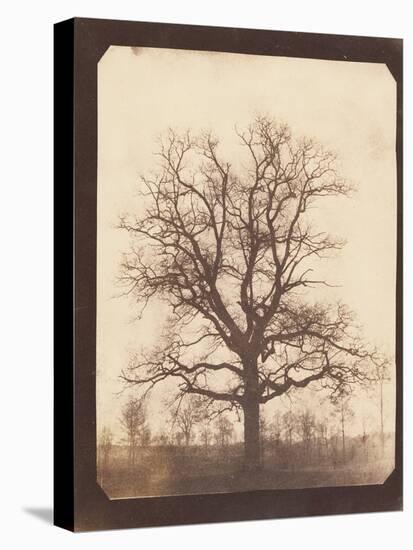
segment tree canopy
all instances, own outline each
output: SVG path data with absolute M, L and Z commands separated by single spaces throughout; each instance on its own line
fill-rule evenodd
M 367 346 L 354 326 L 353 313 L 343 304 L 330 304 L 312 300 L 312 289 L 330 283 L 313 276 L 312 262 L 341 249 L 345 243 L 315 226 L 311 210 L 327 197 L 348 196 L 351 189 L 337 172 L 335 155 L 309 138 L 296 139 L 287 126 L 265 117 L 258 117 L 245 131 L 235 131 L 241 150 L 236 169 L 221 156 L 218 139 L 208 132 L 193 137 L 190 132 L 180 135 L 171 130 L 159 143 L 159 171 L 152 177 L 144 177 L 140 183 L 144 208 L 142 214 L 121 216 L 119 227 L 131 235 L 131 248 L 122 257 L 120 283 L 142 313 L 149 301 L 157 299 L 167 303 L 170 311 L 161 340 L 154 349 L 134 357 L 122 373 L 123 380 L 146 390 L 168 378 L 176 379 L 179 393 L 200 395 L 208 402 L 246 411 L 252 402 L 258 407 L 294 388 L 303 388 L 316 381 L 334 395 L 349 391 L 353 385 L 373 380 L 373 367 L 384 362 L 376 350 Z

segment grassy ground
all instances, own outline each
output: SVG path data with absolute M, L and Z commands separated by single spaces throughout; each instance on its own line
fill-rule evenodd
M 125 458 L 121 456 L 114 457 L 105 472 L 100 473 L 101 484 L 110 498 L 124 498 L 142 496 L 155 496 L 185 494 L 231 492 L 272 489 L 286 489 L 344 485 L 358 485 L 383 483 L 392 470 L 392 461 L 388 459 L 374 460 L 367 463 L 352 463 L 334 466 L 327 464 L 291 464 L 287 467 L 281 466 L 267 456 L 262 470 L 254 475 L 242 471 L 242 457 L 237 449 L 207 453 L 202 450 L 189 448 L 184 452 L 168 451 L 158 448 L 149 448 L 142 451 L 138 462 L 134 468 L 129 467 Z

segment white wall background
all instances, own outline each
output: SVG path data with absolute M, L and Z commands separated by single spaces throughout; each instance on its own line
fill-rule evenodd
M 50 548 L 133 547 L 167 548 L 255 547 L 264 546 L 284 550 L 314 546 L 336 550 L 368 546 L 373 549 L 409 548 L 411 544 L 412 496 L 412 410 L 410 395 L 412 384 L 411 365 L 413 357 L 409 335 L 413 330 L 412 297 L 409 281 L 413 280 L 413 258 L 408 249 L 413 234 L 412 145 L 411 135 L 412 123 L 410 104 L 407 99 L 405 109 L 405 335 L 405 512 L 198 526 L 106 532 L 74 535 L 51 526 L 52 486 L 52 117 L 52 23 L 76 16 L 332 33 L 403 37 L 405 41 L 405 98 L 413 97 L 412 74 L 413 25 L 408 2 L 400 0 L 390 2 L 349 0 L 326 3 L 321 0 L 280 2 L 227 2 L 212 0 L 207 2 L 155 0 L 140 2 L 133 0 L 114 1 L 70 0 L 33 2 L 16 0 L 2 5 L 0 38 L 1 42 L 0 131 L 1 140 L 0 235 L 0 323 L 0 546 L 8 549 L 34 547 Z

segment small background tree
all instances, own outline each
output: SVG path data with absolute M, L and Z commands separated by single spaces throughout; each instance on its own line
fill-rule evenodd
M 109 466 L 110 454 L 112 449 L 113 441 L 113 435 L 110 429 L 106 427 L 103 427 L 98 440 L 98 455 L 99 459 L 100 481 L 101 486 L 103 487 L 104 479 L 106 475 Z
M 200 419 L 200 414 L 199 403 L 194 399 L 187 399 L 184 402 L 180 403 L 176 410 L 172 414 L 172 423 L 175 425 L 178 432 L 182 434 L 182 441 L 186 448 L 191 444 L 195 434 L 195 427 Z
M 146 412 L 144 402 L 142 399 L 131 397 L 122 408 L 120 423 L 126 435 L 126 439 L 128 446 L 128 459 L 129 467 L 133 468 L 136 465 L 137 449 L 139 445 L 148 445 L 150 438 L 150 432 L 146 420 Z
M 381 446 L 382 454 L 384 454 L 385 441 L 384 422 L 384 388 L 387 382 L 391 381 L 389 365 L 386 361 L 376 365 L 376 379 L 378 384 L 379 392 L 379 400 L 380 422 L 380 430 Z
M 234 430 L 232 422 L 223 414 L 220 414 L 217 418 L 215 425 L 215 435 L 217 444 L 222 448 L 227 447 L 231 442 L 233 436 Z
M 304 411 L 300 413 L 298 418 L 299 424 L 299 428 L 301 439 L 303 444 L 304 452 L 305 457 L 307 461 L 311 459 L 312 446 L 315 428 L 315 418 L 313 413 L 306 408 Z
M 345 463 L 346 459 L 346 432 L 347 422 L 354 416 L 354 412 L 351 406 L 351 400 L 349 395 L 343 394 L 338 396 L 333 400 L 334 410 L 334 414 L 338 420 L 341 434 L 342 452 L 342 462 Z

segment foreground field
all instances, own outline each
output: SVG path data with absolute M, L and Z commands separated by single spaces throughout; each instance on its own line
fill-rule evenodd
M 265 453 L 262 470 L 253 475 L 244 471 L 242 467 L 242 449 L 235 445 L 224 449 L 216 448 L 205 449 L 201 447 L 178 448 L 174 447 L 149 447 L 142 449 L 133 468 L 128 462 L 126 448 L 117 448 L 104 472 L 100 469 L 98 479 L 109 498 L 121 498 L 186 494 L 230 492 L 271 489 L 287 489 L 328 486 L 378 484 L 383 483 L 393 470 L 393 459 L 389 451 L 379 456 L 371 452 L 369 460 L 363 453 L 363 461 L 355 454 L 345 463 L 327 461 L 320 456 L 305 457 L 298 451 L 286 461 L 281 452 L 275 456 L 272 448 Z

